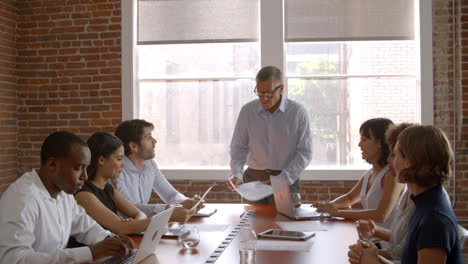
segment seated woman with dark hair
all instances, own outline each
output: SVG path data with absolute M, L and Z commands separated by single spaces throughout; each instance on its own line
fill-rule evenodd
M 453 158 L 453 153 L 445 134 L 439 129 L 432 126 L 414 126 L 406 129 L 399 135 L 394 151 L 395 155 L 393 163 L 396 175 L 400 182 L 407 183 L 411 199 L 415 206 L 415 211 L 409 223 L 406 238 L 401 257 L 401 264 L 412 263 L 452 263 L 459 264 L 463 263 L 458 235 L 456 218 L 441 184 L 449 179 Z M 376 263 L 387 262 L 377 254 L 377 248 L 371 243 L 359 241 L 357 245 L 353 246 L 350 253 L 360 256 L 361 263 Z
M 401 196 L 395 219 L 389 229 L 376 225 L 375 222 L 370 219 L 366 221 L 359 221 L 359 232 L 369 237 L 371 236 L 389 242 L 387 248 L 383 249 L 379 249 L 378 254 L 386 258 L 393 260 L 399 260 L 401 256 L 401 251 L 404 244 L 409 222 L 414 212 L 415 207 L 409 197 L 410 193 L 407 189 Z M 389 170 L 395 175 L 395 172 L 393 166 L 393 161 L 394 155 L 393 150 L 399 134 L 408 127 L 416 125 L 409 123 L 402 123 L 398 125 L 391 125 L 387 130 L 385 134 L 386 141 L 389 146 L 390 152 L 388 159 Z M 349 260 L 350 263 L 360 263 L 360 259 L 358 255 L 354 255 L 350 251 Z M 352 245 L 351 247 L 356 247 L 356 245 Z
M 385 133 L 388 127 L 393 124 L 391 120 L 384 118 L 376 118 L 368 120 L 361 125 L 360 130 L 361 139 L 359 145 L 362 151 L 362 158 L 372 165 L 372 168 L 367 171 L 359 180 L 355 186 L 347 193 L 329 202 L 324 202 L 313 204 L 320 211 L 326 212 L 333 216 L 343 217 L 356 220 L 361 219 L 371 219 L 381 224 L 385 227 L 389 227 L 393 221 L 396 211 L 394 209 L 405 186 L 397 182 L 391 171 L 389 171 L 387 159 L 389 154 L 389 148 L 385 140 Z M 353 210 L 349 210 L 351 206 L 359 202 L 361 203 L 363 209 Z
M 115 136 L 104 132 L 97 132 L 88 139 L 87 143 L 91 151 L 91 160 L 90 164 L 87 168 L 88 177 L 82 189 L 75 194 L 75 199 L 85 210 L 92 218 L 105 228 L 116 234 L 122 235 L 143 232 L 146 228 L 150 221 L 143 212 L 138 209 L 131 203 L 122 196 L 116 187 L 116 178 L 118 178 L 124 165 L 123 161 L 124 151 L 123 144 L 121 140 Z M 118 211 L 128 219 L 123 219 L 117 215 Z

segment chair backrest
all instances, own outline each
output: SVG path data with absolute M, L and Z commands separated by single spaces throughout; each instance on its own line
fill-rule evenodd
M 464 247 L 464 245 L 468 238 L 468 230 L 463 227 L 464 226 L 458 225 L 458 231 L 460 243 L 460 248 L 463 249 Z

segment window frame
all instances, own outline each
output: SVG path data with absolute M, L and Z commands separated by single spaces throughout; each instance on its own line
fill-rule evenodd
M 121 18 L 122 68 L 122 120 L 137 118 L 139 114 L 139 94 L 136 75 L 137 71 L 136 56 L 137 30 L 137 20 L 136 16 L 138 0 L 121 0 Z M 417 65 L 420 84 L 419 116 L 422 124 L 432 125 L 434 120 L 433 99 L 433 70 L 432 37 L 432 0 L 415 0 L 415 40 L 419 43 L 417 51 L 421 59 Z M 261 66 L 276 65 L 284 72 L 285 66 L 284 37 L 283 16 L 284 0 L 260 0 L 260 38 Z M 172 168 L 160 166 L 167 179 L 176 180 L 224 180 L 231 171 L 226 167 L 200 168 Z M 329 181 L 334 180 L 356 180 L 366 171 L 362 169 L 357 169 L 330 167 L 326 168 L 320 168 L 306 169 L 301 176 L 301 180 Z

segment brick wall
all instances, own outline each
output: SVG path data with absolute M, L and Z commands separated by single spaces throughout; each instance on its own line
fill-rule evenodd
M 468 20 L 468 3 L 465 1 L 461 1 L 461 6 L 456 6 L 455 11 L 456 18 L 455 27 L 452 23 L 453 18 L 452 1 L 438 1 L 433 1 L 433 48 L 434 60 L 434 120 L 435 124 L 446 132 L 452 142 L 452 146 L 455 152 L 456 158 L 456 165 L 455 170 L 456 184 L 455 191 L 457 196 L 453 197 L 453 180 L 447 186 L 452 200 L 455 198 L 455 211 L 458 217 L 468 219 L 468 214 L 468 139 L 467 120 L 468 109 L 466 93 L 466 80 L 468 67 L 464 67 L 468 62 L 467 49 L 460 45 L 466 45 Z M 458 33 L 454 40 L 453 33 L 454 27 Z M 468 226 L 466 222 L 460 222 L 466 227 Z M 454 51 L 453 46 L 454 42 L 457 46 Z M 455 64 L 453 61 L 455 55 Z
M 458 31 L 455 42 L 456 46 L 454 53 L 456 58 L 455 84 L 458 89 L 452 90 L 452 95 L 456 93 L 456 99 L 451 103 L 455 105 L 456 111 L 455 118 L 449 119 L 451 122 L 456 124 L 456 161 L 457 159 L 456 173 L 457 177 L 456 182 L 457 186 L 456 188 L 457 192 L 455 209 L 457 216 L 464 218 L 463 226 L 468 229 L 468 95 L 468 48 L 468 18 L 468 2 L 462 0 L 459 6 L 456 7 L 456 20 Z M 468 257 L 468 242 L 465 242 L 465 252 Z M 452 43 L 448 41 L 450 45 Z
M 16 102 L 17 98 L 16 81 L 17 81 L 15 67 L 16 57 L 17 53 L 15 41 L 15 33 L 17 21 L 16 9 L 14 0 L 6 0 L 0 2 L 0 194 L 6 189 L 8 185 L 16 179 L 17 173 L 17 121 Z
M 39 165 L 39 147 L 47 134 L 56 130 L 69 130 L 77 133 L 85 138 L 95 131 L 112 131 L 121 120 L 121 45 L 120 40 L 121 26 L 120 0 L 40 0 L 3 0 L 0 4 L 0 176 L 0 193 L 18 175 Z M 446 131 L 450 138 L 456 142 L 457 165 L 457 193 L 456 214 L 461 217 L 468 217 L 468 131 L 466 124 L 468 113 L 466 89 L 468 73 L 468 59 L 466 46 L 468 35 L 468 2 L 457 8 L 457 27 L 460 33 L 455 41 L 460 47 L 454 51 L 458 60 L 455 69 L 452 64 L 453 49 L 452 26 L 452 0 L 433 0 L 434 97 L 435 123 Z M 331 182 L 305 181 L 301 190 L 304 201 L 313 201 L 333 198 L 349 189 L 353 182 L 335 181 Z M 214 202 L 239 202 L 238 196 L 226 190 L 221 181 L 208 200 Z M 205 190 L 209 182 L 199 181 L 173 181 L 176 187 L 190 195 Z M 457 74 L 457 89 L 453 88 L 453 71 Z M 456 108 L 455 119 L 453 111 L 455 104 Z M 454 92 L 458 96 L 454 102 Z M 454 126 L 457 134 L 454 139 Z
M 39 151 L 41 143 L 50 132 L 58 130 L 67 130 L 77 133 L 85 138 L 98 130 L 112 131 L 121 120 L 121 88 L 120 0 L 70 1 L 58 1 L 17 1 L 18 15 L 18 24 L 16 42 L 18 50 L 17 64 L 18 74 L 18 149 L 19 173 L 27 171 L 39 164 Z
M 331 197 L 335 197 L 349 191 L 354 185 L 356 181 L 301 181 L 301 197 L 304 202 L 310 202 L 330 199 Z M 237 203 L 241 202 L 240 196 L 236 193 L 228 190 L 224 181 L 216 181 L 217 185 L 213 188 L 207 196 L 206 201 L 213 203 Z M 195 180 L 191 181 L 183 180 L 174 180 L 170 181 L 176 189 L 188 196 L 192 196 L 196 194 L 201 195 L 214 181 L 205 181 Z M 150 201 L 157 203 L 162 201 L 154 194 Z

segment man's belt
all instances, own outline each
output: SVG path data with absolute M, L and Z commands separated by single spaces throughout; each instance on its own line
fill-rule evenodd
M 282 170 L 265 169 L 263 169 L 261 170 L 249 168 L 250 170 L 258 172 L 264 172 L 269 174 L 274 173 L 281 173 Z

